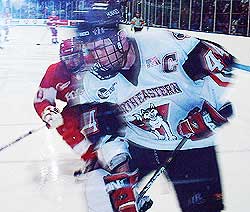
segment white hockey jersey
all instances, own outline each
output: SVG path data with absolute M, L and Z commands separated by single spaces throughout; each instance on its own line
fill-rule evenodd
M 229 80 L 220 74 L 215 78 L 208 76 L 201 80 L 192 81 L 183 69 L 184 62 L 188 59 L 188 55 L 200 41 L 198 39 L 166 31 L 163 32 L 139 33 L 134 37 L 137 44 L 139 54 L 137 64 L 135 69 L 130 71 L 137 72 L 138 75 L 134 82 L 130 82 L 125 75 L 120 73 L 113 78 L 106 80 L 99 80 L 95 76 L 88 72 L 84 74 L 83 80 L 84 90 L 84 95 L 87 101 L 93 101 L 102 102 L 107 101 L 119 104 L 128 122 L 128 127 L 126 132 L 126 136 L 130 141 L 135 143 L 144 147 L 161 150 L 171 150 L 175 148 L 182 138 L 177 132 L 177 126 L 180 120 L 184 119 L 191 110 L 198 106 L 200 109 L 205 99 L 218 110 L 225 102 L 223 98 L 227 83 L 222 80 Z M 205 147 L 214 145 L 214 136 L 198 141 L 188 141 L 183 148 L 184 149 Z M 207 58 L 209 67 L 213 69 L 218 67 L 224 64 L 214 64 L 221 62 L 211 55 Z

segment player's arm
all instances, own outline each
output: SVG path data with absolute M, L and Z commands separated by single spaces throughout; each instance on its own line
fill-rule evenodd
M 195 81 L 196 80 L 202 79 L 207 76 L 214 78 L 214 80 L 220 81 L 221 80 L 216 77 L 216 75 L 220 75 L 223 77 L 230 78 L 232 75 L 232 65 L 234 62 L 234 57 L 219 45 L 210 41 L 203 40 L 199 40 L 198 44 L 189 52 L 187 56 L 188 56 L 187 60 L 183 63 L 183 68 L 186 73 L 191 79 Z
M 74 173 L 77 176 L 83 173 L 89 172 L 101 167 L 109 171 L 114 172 L 118 166 L 124 166 L 130 156 L 128 150 L 128 144 L 122 141 L 124 122 L 120 115 L 122 115 L 117 105 L 109 103 L 86 103 L 81 105 L 77 105 L 72 107 L 65 107 L 61 113 L 64 120 L 64 124 L 57 128 L 58 133 L 62 136 L 63 140 L 85 161 L 83 169 L 79 170 Z
M 137 21 L 133 18 L 130 23 L 131 25 L 131 32 L 133 30 L 136 22 Z
M 224 94 L 227 89 L 226 88 L 230 83 L 232 75 L 232 65 L 234 61 L 234 57 L 217 44 L 207 41 L 197 39 L 198 43 L 187 53 L 187 58 L 183 64 L 183 68 L 187 75 L 194 81 L 202 79 L 204 80 L 204 88 L 201 93 L 201 98 L 206 99 L 202 107 L 191 110 L 183 120 L 179 122 L 177 129 L 180 135 L 185 137 L 189 137 L 193 140 L 203 139 L 214 134 L 215 129 L 223 125 L 228 122 L 228 118 L 233 114 L 232 104 L 224 100 Z
M 145 21 L 141 18 L 140 20 L 141 26 L 142 26 L 146 25 Z
M 62 125 L 63 123 L 63 119 L 58 108 L 57 109 L 55 101 L 56 99 L 57 91 L 55 87 L 54 76 L 54 71 L 57 66 L 57 64 L 52 64 L 54 65 L 49 66 L 41 82 L 37 92 L 34 99 L 34 107 L 36 111 L 39 116 L 46 124 L 48 128 L 57 128 L 57 127 Z
M 124 138 L 124 128 L 126 125 L 118 105 L 107 102 L 101 103 L 92 102 L 73 107 L 65 108 L 62 113 L 64 118 L 65 124 L 57 129 L 69 145 L 76 151 L 81 154 L 82 159 L 87 162 L 87 166 L 84 172 L 95 173 L 98 166 L 96 168 L 96 160 L 101 167 L 111 173 L 99 180 L 103 181 L 104 180 L 107 193 L 108 193 L 114 209 L 114 211 L 123 211 L 138 212 L 137 208 L 141 205 L 143 208 L 143 202 L 137 202 L 135 190 L 135 186 L 137 182 L 138 175 L 137 171 L 129 172 L 128 161 L 130 157 L 128 148 L 128 144 Z M 150 198 L 144 201 L 150 202 Z M 128 184 L 123 182 L 130 182 Z
M 57 128 L 58 132 L 66 142 L 69 145 L 79 154 L 80 154 L 82 159 L 86 161 L 94 159 L 97 149 L 99 152 L 99 158 L 103 163 L 105 167 L 111 170 L 115 169 L 118 162 L 129 159 L 126 156 L 129 153 L 125 153 L 125 156 L 120 155 L 118 160 L 111 159 L 115 155 L 119 155 L 125 148 L 124 146 L 125 142 L 120 142 L 119 137 L 123 137 L 123 129 L 125 123 L 121 117 L 121 113 L 117 105 L 109 103 L 85 103 L 85 104 L 73 106 L 74 107 L 65 107 L 61 113 L 63 117 L 64 123 L 63 125 Z
M 51 26 L 53 21 L 53 19 L 49 16 L 46 23 L 48 25 L 46 26 Z

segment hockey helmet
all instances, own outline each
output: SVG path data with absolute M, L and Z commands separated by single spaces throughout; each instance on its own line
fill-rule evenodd
M 78 71 L 79 69 L 84 63 L 83 55 L 81 46 L 81 42 L 79 41 L 75 38 L 71 38 L 69 39 L 63 40 L 61 44 L 60 45 L 60 60 L 64 62 L 68 70 L 69 71 L 73 73 Z
M 84 44 L 83 50 L 92 56 L 88 57 L 92 59 L 92 60 L 85 61 L 90 68 L 90 72 L 100 79 L 108 79 L 113 77 L 119 73 L 126 63 L 127 55 L 130 45 L 126 36 L 126 34 L 119 29 L 119 24 L 121 20 L 120 4 L 95 3 L 89 10 L 83 11 L 79 14 L 82 22 L 78 23 L 77 32 L 78 37 Z

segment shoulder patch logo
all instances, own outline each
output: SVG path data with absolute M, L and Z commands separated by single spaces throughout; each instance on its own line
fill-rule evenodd
M 180 33 L 172 32 L 173 36 L 178 40 L 184 40 L 186 38 L 190 38 L 190 36 Z
M 146 60 L 146 68 L 150 68 L 161 64 L 160 60 L 155 56 Z
M 68 87 L 70 85 L 70 81 L 68 81 L 64 83 L 58 83 L 56 86 L 56 90 L 61 91 Z
M 107 89 L 105 88 L 100 88 L 97 92 L 98 97 L 101 99 L 105 99 L 109 98 L 111 94 L 115 91 L 115 86 L 117 83 L 118 82 L 114 82 L 111 86 L 111 87 Z

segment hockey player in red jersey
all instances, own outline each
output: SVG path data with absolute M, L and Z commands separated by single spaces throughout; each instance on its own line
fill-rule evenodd
M 9 30 L 11 22 L 11 15 L 10 10 L 7 6 L 3 14 L 0 14 L 1 15 L 0 24 L 0 49 L 3 49 L 3 44 L 5 41 L 9 41 L 9 31 L 11 30 Z
M 80 48 L 69 48 L 59 63 L 51 66 L 46 73 L 41 83 L 35 101 L 35 108 L 42 119 L 47 123 L 49 128 L 55 127 L 63 138 L 81 157 L 86 162 L 87 168 L 83 173 L 87 177 L 86 188 L 86 194 L 89 211 L 120 212 L 131 212 L 146 211 L 150 202 L 147 198 L 143 199 L 138 198 L 136 188 L 137 182 L 168 160 L 176 146 L 184 137 L 188 140 L 175 159 L 167 174 L 175 189 L 181 211 L 186 212 L 220 212 L 224 209 L 221 181 L 215 148 L 216 130 L 227 122 L 232 113 L 232 104 L 226 100 L 224 94 L 228 89 L 232 75 L 231 68 L 233 57 L 217 44 L 165 30 L 153 32 L 141 33 L 129 38 L 124 31 L 119 29 L 120 11 L 113 5 L 107 5 L 105 9 L 102 3 L 100 10 L 97 5 L 83 14 L 84 21 L 78 25 L 78 36 L 73 45 Z M 64 100 L 68 104 L 61 113 L 56 107 L 55 99 Z
M 52 11 L 50 16 L 48 18 L 47 24 L 51 31 L 51 36 L 52 36 L 51 40 L 53 44 L 57 44 L 58 43 L 58 39 L 57 37 L 58 31 L 57 29 L 58 25 L 59 17 L 57 16 L 55 11 Z
M 58 108 L 56 108 L 55 102 L 56 98 L 66 103 L 70 99 L 69 97 L 74 91 L 72 85 L 72 81 L 77 81 L 77 77 L 73 74 L 78 71 L 83 64 L 83 56 L 81 51 L 81 47 L 74 38 L 62 41 L 60 45 L 60 61 L 56 63 L 49 66 L 40 84 L 34 103 L 36 111 L 39 115 L 47 124 L 48 128 L 56 128 L 63 124 L 63 120 Z

